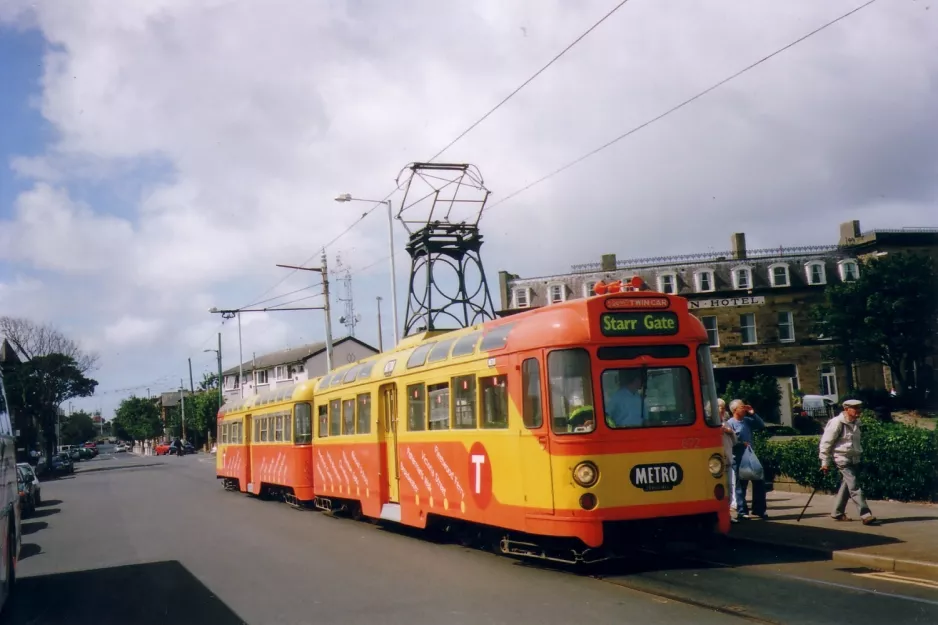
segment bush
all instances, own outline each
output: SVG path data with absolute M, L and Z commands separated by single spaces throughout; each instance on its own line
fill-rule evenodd
M 938 432 L 896 423 L 884 423 L 876 419 L 872 412 L 866 411 L 861 418 L 863 453 L 859 470 L 860 482 L 866 496 L 871 499 L 894 499 L 904 501 L 933 499 L 938 492 Z M 767 480 L 772 480 L 778 475 L 786 475 L 800 485 L 830 492 L 836 491 L 840 482 L 840 475 L 834 468 L 826 475 L 820 471 L 818 452 L 820 437 L 814 436 L 784 441 L 773 441 L 761 432 L 754 440 L 755 451 L 766 470 Z

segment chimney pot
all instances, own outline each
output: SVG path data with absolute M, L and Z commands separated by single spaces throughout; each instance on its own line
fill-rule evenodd
M 617 259 L 615 254 L 603 254 L 601 260 L 601 266 L 603 272 L 612 272 L 616 271 L 617 267 Z
M 746 252 L 746 248 L 745 233 L 734 233 L 731 238 L 733 259 L 744 259 L 747 257 Z

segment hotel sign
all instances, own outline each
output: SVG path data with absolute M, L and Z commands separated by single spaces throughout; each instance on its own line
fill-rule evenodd
M 760 306 L 765 304 L 765 296 L 751 296 L 749 297 L 715 298 L 693 301 L 688 301 L 688 306 L 690 310 L 709 308 L 742 307 L 745 306 Z

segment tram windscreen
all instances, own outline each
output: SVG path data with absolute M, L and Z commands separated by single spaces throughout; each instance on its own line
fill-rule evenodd
M 606 426 L 615 429 L 629 429 L 691 425 L 695 420 L 694 387 L 691 373 L 686 367 L 659 367 L 655 368 L 629 368 L 604 370 L 601 378 Z

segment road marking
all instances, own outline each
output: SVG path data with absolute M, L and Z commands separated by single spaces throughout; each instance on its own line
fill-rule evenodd
M 849 585 L 809 578 L 791 575 L 783 575 L 783 577 L 787 577 L 815 584 L 828 586 L 851 590 L 883 597 L 888 597 L 922 603 L 930 605 L 938 606 L 938 601 L 879 591 Z
M 898 583 L 910 584 L 932 589 L 938 589 L 938 581 L 934 581 L 917 578 L 903 576 L 890 572 L 872 572 L 868 573 L 855 573 L 855 576 L 873 579 L 891 581 Z

